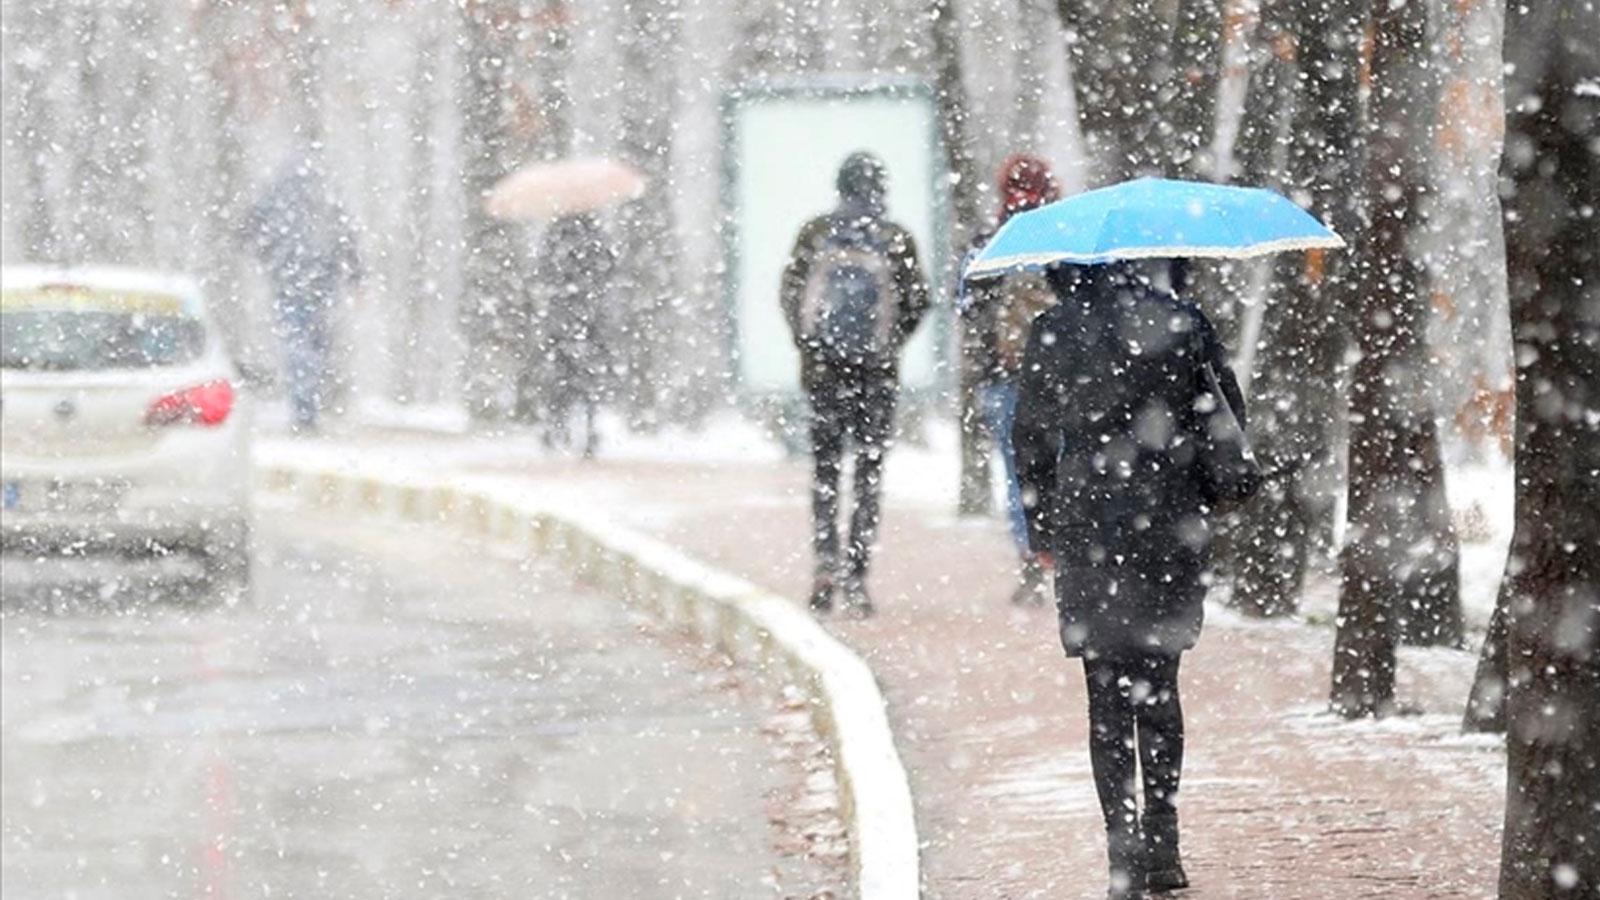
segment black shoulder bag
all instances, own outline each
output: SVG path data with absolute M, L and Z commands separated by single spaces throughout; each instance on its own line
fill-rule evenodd
M 1265 479 L 1235 412 L 1221 389 L 1216 373 L 1209 362 L 1202 362 L 1200 392 L 1196 402 L 1197 441 L 1196 470 L 1202 497 L 1209 506 L 1231 506 L 1242 502 L 1256 493 Z

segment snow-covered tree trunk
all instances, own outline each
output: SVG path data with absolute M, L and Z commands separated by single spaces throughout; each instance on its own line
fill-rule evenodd
M 1016 31 L 1014 44 L 1016 101 L 1008 123 L 1016 152 L 1045 154 L 1044 95 L 1048 87 L 1046 53 L 1056 52 L 1055 38 L 1058 34 L 1045 0 L 1014 0 L 1022 26 Z
M 1355 249 L 1359 259 L 1358 304 L 1350 323 L 1359 357 L 1353 368 L 1350 401 L 1348 528 L 1340 559 L 1341 581 L 1331 700 L 1335 710 L 1348 717 L 1381 714 L 1393 705 L 1396 643 L 1404 633 L 1426 643 L 1457 643 L 1460 639 L 1457 544 L 1451 527 L 1429 379 L 1431 363 L 1426 352 L 1425 270 L 1411 255 L 1410 236 L 1425 188 L 1424 150 L 1431 133 L 1431 104 L 1418 65 L 1426 54 L 1427 12 L 1423 0 L 1395 3 L 1381 0 L 1373 5 L 1365 187 L 1369 205 L 1369 223 Z
M 1344 306 L 1351 302 L 1353 270 L 1344 254 L 1285 255 L 1276 260 L 1251 380 L 1250 413 L 1251 440 L 1262 457 L 1291 465 L 1293 471 L 1268 485 L 1243 508 L 1233 543 L 1234 604 L 1249 614 L 1281 616 L 1296 610 L 1309 562 L 1330 537 L 1337 477 L 1335 446 L 1341 398 Z M 1283 187 L 1342 235 L 1352 238 L 1360 231 L 1359 60 L 1364 18 L 1359 0 L 1286 0 L 1277 14 L 1286 25 L 1273 41 L 1292 41 L 1292 46 L 1275 46 L 1272 60 L 1294 59 L 1293 71 L 1278 74 L 1295 82 Z M 1276 106 L 1246 111 L 1247 135 L 1252 114 L 1278 113 Z
M 681 315 L 678 265 L 680 256 L 673 213 L 673 139 L 680 98 L 677 73 L 681 18 L 677 0 L 622 0 L 618 36 L 624 75 L 619 141 L 621 156 L 644 172 L 650 181 L 645 195 L 622 212 L 623 237 L 618 299 L 624 308 L 616 355 L 625 362 L 623 381 L 631 423 L 636 427 L 654 426 L 672 400 L 673 376 L 669 362 Z
M 954 0 L 928 0 L 933 69 L 942 136 L 953 201 L 954 246 L 966 248 L 980 226 L 983 188 L 978 172 L 970 133 L 969 99 L 963 73 L 959 12 Z M 992 491 L 988 448 L 983 431 L 979 385 L 983 377 L 980 363 L 983 343 L 982 326 L 976 317 L 960 318 L 959 420 L 961 428 L 961 476 L 957 510 L 964 515 L 982 514 L 989 510 Z M 931 265 L 940 265 L 942 261 L 932 260 Z
M 55 152 L 53 136 L 54 117 L 47 78 L 55 63 L 51 51 L 54 8 L 42 3 L 20 11 L 7 20 L 7 46 L 3 61 L 5 81 L 18 100 L 15 110 L 10 110 L 12 127 L 7 129 L 5 153 L 20 159 L 21 184 L 11 184 L 4 199 L 7 214 L 21 216 L 21 247 L 26 259 L 36 262 L 56 262 L 61 249 L 55 211 L 51 201 L 49 157 Z
M 1157 138 L 1169 155 L 1164 168 L 1171 176 L 1208 179 L 1215 175 L 1216 161 L 1211 152 L 1216 128 L 1218 92 L 1223 52 L 1223 0 L 1179 0 L 1173 29 L 1171 71 L 1161 97 L 1161 107 L 1167 111 Z
M 197 10 L 191 18 L 191 33 L 200 50 L 200 57 L 207 81 L 200 98 L 203 105 L 205 145 L 204 170 L 207 174 L 202 202 L 207 244 L 202 257 L 208 262 L 204 277 L 221 328 L 230 347 L 244 359 L 253 361 L 269 352 L 257 346 L 266 342 L 252 332 L 244 287 L 245 275 L 240 244 L 236 237 L 239 220 L 250 199 L 246 196 L 245 151 L 241 137 L 241 82 L 247 77 L 237 51 L 238 12 L 214 1 Z
M 1593 896 L 1600 892 L 1600 549 L 1600 213 L 1600 154 L 1600 6 L 1593 0 L 1551 0 L 1508 6 L 1505 31 L 1507 132 L 1502 171 L 1509 287 L 1517 365 L 1517 395 L 1515 531 L 1507 567 L 1504 601 L 1508 780 L 1499 896 L 1508 900 Z
M 520 343 L 528 337 L 514 327 L 513 307 L 525 301 L 529 257 L 520 226 L 492 219 L 483 209 L 483 195 L 515 166 L 512 133 L 504 110 L 511 85 L 512 41 L 518 11 L 494 0 L 474 0 L 462 6 L 465 78 L 462 102 L 463 179 L 466 198 L 464 284 L 460 326 L 467 345 L 462 392 L 468 413 L 477 421 L 492 421 L 510 412 Z
M 571 88 L 572 45 L 570 31 L 574 13 L 573 4 L 567 0 L 546 0 L 533 20 L 536 33 L 534 65 L 538 126 L 533 148 L 537 158 L 549 160 L 567 157 L 572 151 L 574 128 Z
M 399 330 L 401 345 L 392 349 L 396 363 L 389 388 L 392 398 L 403 403 L 417 402 L 433 367 L 419 366 L 420 358 L 432 348 L 425 332 L 428 308 L 440 301 L 435 268 L 431 263 L 435 236 L 434 123 L 438 113 L 434 83 L 437 76 L 440 39 L 437 26 L 419 24 L 408 91 L 410 105 L 405 118 L 409 138 L 408 169 L 404 242 L 409 260 L 401 301 L 403 325 Z

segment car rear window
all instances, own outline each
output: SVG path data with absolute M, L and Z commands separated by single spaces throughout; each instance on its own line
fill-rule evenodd
M 8 369 L 66 371 L 113 369 L 138 369 L 183 364 L 198 358 L 205 348 L 203 323 L 188 314 L 180 298 L 163 294 L 137 294 L 74 288 L 7 291 L 0 297 L 0 367 Z

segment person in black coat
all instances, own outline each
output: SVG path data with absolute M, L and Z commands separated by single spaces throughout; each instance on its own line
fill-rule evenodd
M 911 232 L 887 216 L 887 174 L 883 162 L 868 152 L 854 152 L 843 161 L 837 176 L 838 204 L 833 210 L 810 220 L 801 228 L 781 281 L 780 302 L 801 362 L 801 381 L 811 408 L 813 542 L 816 560 L 810 607 L 817 612 L 832 610 L 835 593 L 842 591 L 845 608 L 862 618 L 874 613 L 866 581 L 880 516 L 879 498 L 883 466 L 890 442 L 899 384 L 897 359 L 929 308 L 930 297 Z M 841 560 L 838 530 L 842 470 L 846 443 L 854 444 L 854 510 Z
M 1180 653 L 1194 646 L 1201 630 L 1210 538 L 1209 514 L 1195 453 L 1204 425 L 1207 363 L 1237 416 L 1244 411 L 1236 380 L 1210 322 L 1197 307 L 1151 286 L 1130 263 L 1097 266 L 1053 268 L 1048 277 L 1060 301 L 1035 321 L 1024 355 L 1013 437 L 1032 548 L 1054 567 L 1060 635 L 1067 656 L 1083 658 L 1089 697 L 1092 767 L 1106 825 L 1113 897 L 1134 897 L 1187 884 L 1178 856 L 1176 800 L 1183 752 L 1183 727 L 1177 676 Z M 1144 815 L 1136 815 L 1135 752 L 1143 770 Z
M 618 257 L 597 216 L 592 212 L 566 215 L 551 222 L 542 240 L 537 268 L 545 290 L 543 330 L 547 343 L 542 349 L 548 367 L 546 443 L 573 446 L 576 442 L 572 420 L 574 412 L 580 413 L 584 423 L 583 456 L 592 459 L 598 452 L 597 412 L 607 388 L 611 365 L 607 329 L 609 295 Z

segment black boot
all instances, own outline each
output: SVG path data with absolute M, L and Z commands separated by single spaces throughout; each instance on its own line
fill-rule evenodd
M 1127 826 L 1116 827 L 1108 831 L 1107 839 L 1109 868 L 1108 900 L 1142 900 L 1145 896 L 1146 868 L 1144 839 L 1135 825 L 1130 822 Z
M 1037 561 L 1029 560 L 1022 563 L 1019 573 L 1019 583 L 1011 597 L 1011 603 L 1018 605 L 1042 605 L 1049 599 L 1045 569 Z
M 816 613 L 826 613 L 832 611 L 835 589 L 834 579 L 831 573 L 825 572 L 819 572 L 814 578 L 813 586 L 809 601 L 809 608 Z
M 846 578 L 843 589 L 843 603 L 846 614 L 859 619 L 866 619 L 874 615 L 875 609 L 869 594 L 866 588 L 864 575 L 856 575 L 852 574 Z
M 1175 814 L 1161 815 L 1145 815 L 1143 823 L 1147 868 L 1145 886 L 1150 893 L 1162 893 L 1188 887 L 1188 881 L 1180 861 L 1178 821 Z

